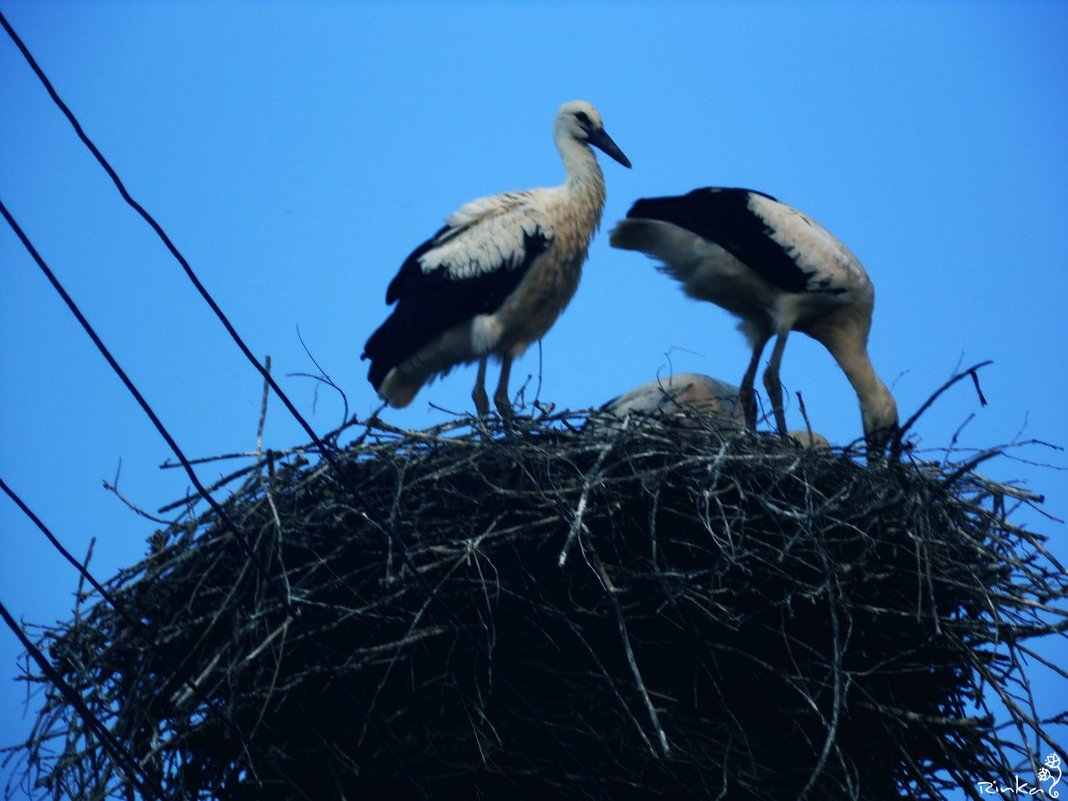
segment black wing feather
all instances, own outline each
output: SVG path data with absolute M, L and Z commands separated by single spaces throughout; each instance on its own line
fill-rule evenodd
M 761 217 L 750 210 L 748 204 L 750 195 L 755 194 L 774 200 L 772 196 L 753 190 L 738 188 L 701 188 L 681 196 L 641 199 L 633 204 L 626 217 L 659 220 L 677 225 L 719 245 L 770 283 L 789 292 L 805 292 L 813 272 L 802 269 L 788 252 L 770 236 L 774 232 Z
M 437 244 L 446 227 L 433 238 L 416 249 L 404 264 L 388 289 L 387 300 L 396 299 L 397 305 L 387 319 L 368 339 L 361 358 L 371 360 L 368 378 L 377 391 L 390 370 L 449 329 L 479 314 L 493 313 L 516 288 L 536 259 L 544 253 L 552 239 L 539 228 L 524 234 L 524 260 L 514 267 L 497 269 L 460 279 L 451 276 L 446 264 L 425 275 L 418 264 L 418 257 Z
M 418 260 L 426 253 L 439 245 L 444 241 L 464 229 L 451 229 L 449 225 L 445 225 L 440 229 L 429 239 L 417 247 L 406 259 L 400 269 L 387 288 L 386 303 L 390 304 L 409 292 L 416 291 L 428 282 L 428 277 L 423 272 Z M 442 270 L 437 272 L 446 272 Z

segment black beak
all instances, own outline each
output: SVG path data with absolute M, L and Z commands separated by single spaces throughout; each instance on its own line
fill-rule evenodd
M 606 154 L 622 165 L 627 168 L 631 168 L 631 163 L 603 128 L 598 127 L 589 130 L 588 135 L 587 142 L 601 150 Z

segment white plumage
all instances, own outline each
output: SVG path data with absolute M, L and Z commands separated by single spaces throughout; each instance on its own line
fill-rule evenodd
M 555 119 L 553 135 L 568 175 L 561 186 L 505 193 L 470 201 L 447 218 L 446 225 L 408 257 L 387 289 L 386 301 L 397 305 L 387 320 L 368 339 L 362 358 L 371 360 L 368 379 L 390 406 L 405 407 L 427 381 L 461 363 L 480 362 L 473 397 L 479 416 L 488 414 L 488 399 L 484 388 L 487 359 L 493 354 L 501 360 L 501 376 L 493 398 L 501 416 L 511 416 L 508 383 L 512 361 L 549 330 L 576 290 L 591 237 L 599 225 L 605 201 L 604 178 L 590 145 L 595 146 L 628 168 L 631 164 L 604 130 L 599 112 L 589 103 L 575 100 L 562 106 Z
M 761 353 L 772 335 L 777 338 L 764 378 L 779 433 L 786 434 L 779 369 L 789 331 L 800 330 L 823 344 L 835 358 L 857 393 L 869 449 L 881 452 L 898 425 L 897 408 L 891 393 L 874 372 L 866 349 L 874 302 L 874 287 L 858 260 L 847 247 L 809 216 L 764 194 L 744 189 L 704 188 L 685 195 L 638 200 L 610 235 L 613 247 L 641 251 L 663 262 L 663 270 L 682 283 L 684 292 L 694 298 L 711 301 L 742 318 L 739 326 L 750 342 L 753 352 L 739 391 L 748 426 L 755 427 L 756 407 L 753 387 Z
M 677 418 L 684 422 L 702 423 L 727 434 L 740 432 L 747 426 L 738 387 L 707 375 L 694 373 L 677 373 L 643 383 L 603 405 L 602 410 L 620 419 L 636 414 L 658 420 Z M 802 447 L 827 450 L 831 444 L 819 433 L 806 430 L 790 430 L 786 435 Z
M 693 373 L 677 373 L 643 383 L 603 405 L 603 410 L 621 418 L 633 414 L 662 418 L 697 413 L 705 416 L 710 424 L 721 429 L 743 429 L 745 424 L 737 387 L 706 375 Z

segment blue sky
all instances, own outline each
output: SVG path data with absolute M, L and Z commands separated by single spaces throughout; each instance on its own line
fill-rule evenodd
M 747 346 L 727 313 L 689 300 L 644 257 L 608 248 L 606 232 L 636 198 L 716 185 L 758 188 L 809 212 L 848 244 L 871 274 L 878 293 L 870 353 L 906 418 L 960 366 L 993 359 L 980 376 L 988 407 L 963 383 L 946 394 L 915 428 L 920 448 L 977 448 L 1032 439 L 1067 445 L 1064 300 L 1068 297 L 1068 147 L 1068 5 L 1056 2 L 570 3 L 155 3 L 4 0 L 0 6 L 135 197 L 156 216 L 256 353 L 273 357 L 275 375 L 320 432 L 341 423 L 338 396 L 295 374 L 315 371 L 297 336 L 347 395 L 351 412 L 364 417 L 378 405 L 358 357 L 365 338 L 386 316 L 384 289 L 407 253 L 464 201 L 494 192 L 559 183 L 563 171 L 550 137 L 552 116 L 563 101 L 583 97 L 600 107 L 607 129 L 635 166 L 629 171 L 602 156 L 609 201 L 577 295 L 552 332 L 513 369 L 512 384 L 561 407 L 589 407 L 670 369 L 703 372 L 737 383 L 747 362 Z M 254 448 L 262 384 L 146 225 L 129 210 L 6 38 L 0 39 L 0 196 L 189 455 L 204 456 Z M 102 579 L 141 557 L 152 528 L 101 487 L 119 471 L 122 492 L 150 511 L 184 494 L 188 478 L 157 467 L 171 455 L 6 227 L 0 235 L 0 474 L 77 555 L 96 537 L 92 569 Z M 77 577 L 8 502 L 0 503 L 0 600 L 29 622 L 67 618 Z M 790 396 L 800 389 L 814 427 L 839 444 L 860 436 L 859 411 L 849 385 L 821 346 L 796 334 L 787 347 L 782 376 Z M 986 474 L 1045 493 L 1049 515 L 1068 517 L 1068 486 L 1065 453 L 1031 445 L 984 466 Z M 464 368 L 424 389 L 410 408 L 385 413 L 394 424 L 419 428 L 469 407 L 474 368 Z M 0 631 L 0 743 L 14 742 L 29 729 L 24 686 L 12 682 L 18 643 Z M 272 400 L 265 444 L 280 449 L 306 439 Z M 1052 536 L 1051 550 L 1068 565 L 1065 525 L 1022 508 L 1017 521 Z M 1064 708 L 1064 685 L 1043 681 L 1040 713 Z M 1068 665 L 1064 642 L 1048 644 L 1049 658 Z M 226 469 L 212 464 L 199 472 L 208 483 Z M 787 421 L 802 426 L 794 402 Z

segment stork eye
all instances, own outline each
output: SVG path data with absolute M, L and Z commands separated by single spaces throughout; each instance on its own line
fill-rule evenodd
M 588 115 L 583 111 L 579 111 L 574 114 L 577 120 L 585 126 L 591 125 L 591 121 Z

